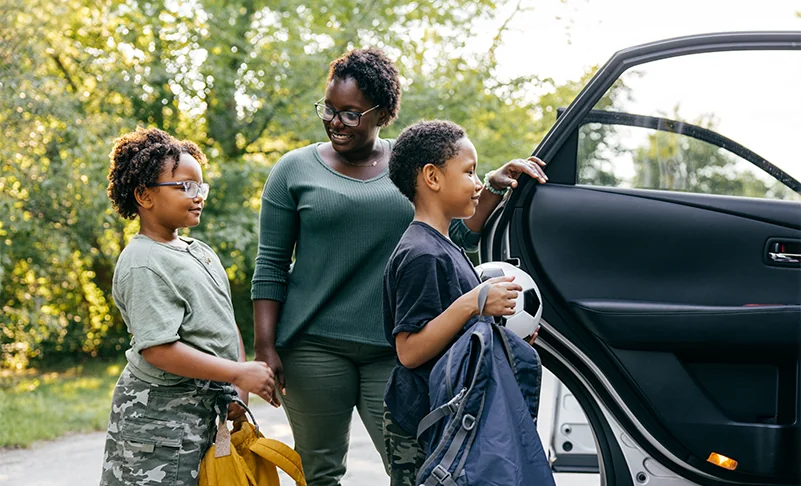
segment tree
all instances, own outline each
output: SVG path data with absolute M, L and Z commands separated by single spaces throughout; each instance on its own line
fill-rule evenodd
M 0 344 L 5 363 L 20 367 L 29 358 L 39 358 L 49 354 L 95 353 L 102 338 L 114 325 L 109 292 L 115 254 L 119 252 L 123 225 L 108 214 L 104 200 L 106 156 L 96 148 L 105 146 L 119 120 L 103 112 L 101 102 L 87 94 L 97 82 L 97 76 L 79 84 L 70 73 L 71 65 L 63 51 L 71 52 L 75 44 L 57 45 L 55 33 L 66 31 L 81 35 L 81 20 L 78 14 L 66 15 L 67 10 L 78 4 L 56 5 L 48 14 L 32 10 L 29 4 L 3 5 L 0 60 L 0 98 L 3 104 L 0 112 L 3 140 L 0 144 L 0 234 L 3 251 L 0 255 L 0 304 L 2 308 Z M 105 344 L 113 349 L 120 344 L 120 339 L 109 338 Z M 70 332 L 81 335 L 82 339 L 70 340 Z

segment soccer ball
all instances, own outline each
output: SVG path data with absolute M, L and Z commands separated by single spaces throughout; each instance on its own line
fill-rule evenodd
M 496 318 L 496 322 L 505 327 L 523 339 L 529 338 L 538 327 L 542 314 L 542 304 L 540 292 L 532 277 L 519 268 L 509 263 L 500 261 L 483 263 L 475 268 L 482 282 L 491 278 L 503 276 L 515 276 L 514 282 L 520 285 L 524 290 L 518 294 L 515 307 L 515 313 L 510 316 L 505 316 L 500 319 Z

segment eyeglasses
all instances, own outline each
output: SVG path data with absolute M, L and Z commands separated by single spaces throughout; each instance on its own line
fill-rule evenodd
M 166 182 L 150 184 L 148 187 L 163 186 L 173 186 L 175 187 L 182 186 L 186 196 L 193 199 L 199 196 L 205 200 L 208 196 L 210 187 L 208 183 L 198 183 L 194 181 L 181 181 L 179 182 Z
M 338 111 L 322 103 L 325 98 L 321 98 L 315 105 L 318 117 L 327 122 L 332 121 L 335 116 L 338 116 L 343 125 L 351 127 L 355 127 L 359 125 L 362 116 L 381 106 L 377 105 L 363 112 L 343 111 Z

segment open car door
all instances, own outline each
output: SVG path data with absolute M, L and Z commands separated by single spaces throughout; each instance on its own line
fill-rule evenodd
M 492 217 L 482 238 L 481 261 L 517 259 L 540 287 L 544 307 L 543 326 L 536 344 L 544 363 L 568 387 L 583 408 L 595 434 L 602 480 L 607 484 L 798 485 L 801 481 L 801 202 L 801 32 L 702 34 L 618 51 L 559 118 L 533 154 L 548 162 L 546 186 L 525 179 Z

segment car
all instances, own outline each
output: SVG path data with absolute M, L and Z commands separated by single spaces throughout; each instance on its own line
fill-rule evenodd
M 548 184 L 540 185 L 525 177 L 490 217 L 481 238 L 480 261 L 514 261 L 534 278 L 542 295 L 542 327 L 535 345 L 545 365 L 559 380 L 557 400 L 576 402 L 587 417 L 556 417 L 551 457 L 554 462 L 600 472 L 602 485 L 801 485 L 801 171 L 801 32 L 734 32 L 686 36 L 625 49 L 614 54 L 561 114 L 532 154 L 547 162 Z M 582 439 L 581 460 L 572 460 L 562 447 L 585 421 L 592 428 L 594 445 Z

